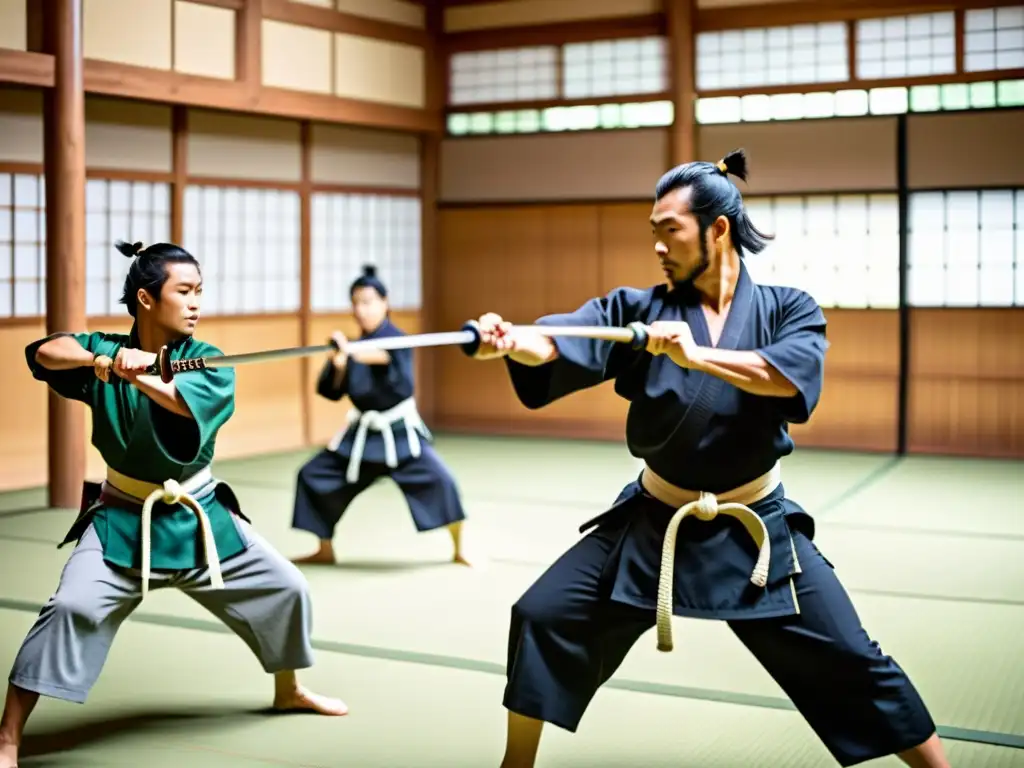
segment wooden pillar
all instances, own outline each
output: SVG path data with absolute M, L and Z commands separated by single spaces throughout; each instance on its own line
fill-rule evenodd
M 184 224 L 185 192 L 187 184 L 188 168 L 187 150 L 188 146 L 188 108 L 183 105 L 175 105 L 172 109 L 172 169 L 170 238 L 173 243 L 181 245 L 184 239 Z
M 668 167 L 696 160 L 696 131 L 695 108 L 696 95 L 695 78 L 695 30 L 696 0 L 665 0 L 666 18 L 670 56 L 670 86 L 674 108 L 674 121 L 670 131 Z
M 312 317 L 311 303 L 312 170 L 313 135 L 312 124 L 309 120 L 303 120 L 300 127 L 301 147 L 300 224 L 300 345 L 305 346 L 310 344 Z M 304 359 L 300 369 L 301 405 L 303 416 L 303 438 L 305 446 L 313 443 L 312 413 L 313 409 L 311 383 L 313 379 L 312 368 L 322 366 L 322 359 Z
M 444 111 L 446 101 L 445 86 L 448 62 L 443 41 L 443 11 L 439 2 L 427 5 L 427 29 L 430 35 L 430 42 L 426 53 L 425 106 L 436 119 L 435 131 L 423 134 L 420 139 L 421 229 L 421 328 L 427 332 L 442 330 L 437 326 L 439 293 L 438 278 L 440 269 L 438 244 L 439 232 L 437 207 L 439 184 L 440 147 L 445 121 Z M 417 354 L 417 402 L 422 414 L 428 421 L 434 418 L 437 411 L 436 382 L 438 349 Z
M 46 6 L 47 30 L 54 59 L 54 85 L 46 94 L 44 117 L 45 148 L 44 152 L 47 222 L 46 324 L 48 333 L 85 331 L 85 136 L 82 35 L 83 27 L 82 0 L 53 0 Z M 49 506 L 77 508 L 80 502 L 86 459 L 85 414 L 81 404 L 61 398 L 50 391 L 48 417 Z
M 899 267 L 899 296 L 898 313 L 899 355 L 897 403 L 897 455 L 904 456 L 908 451 L 910 355 L 911 349 L 911 311 L 908 294 L 909 282 L 908 260 L 909 252 L 909 196 L 908 171 L 907 114 L 899 114 L 897 118 L 897 179 L 899 235 L 898 263 Z
M 247 95 L 253 100 L 258 94 L 262 81 L 262 43 L 261 39 L 262 23 L 262 0 L 243 0 L 241 8 L 236 12 L 235 43 L 235 79 L 246 86 Z

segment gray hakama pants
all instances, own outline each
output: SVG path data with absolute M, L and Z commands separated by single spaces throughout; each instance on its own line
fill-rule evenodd
M 66 562 L 57 591 L 44 606 L 18 653 L 9 680 L 18 688 L 81 704 L 98 678 L 119 627 L 141 602 L 141 582 L 138 572 L 110 565 L 104 560 L 102 546 L 91 524 Z M 307 668 L 313 665 L 311 641 L 312 609 L 307 582 L 301 572 L 270 545 L 244 521 L 235 519 L 248 548 L 221 563 L 225 588 L 212 589 L 207 568 L 152 574 L 150 589 L 178 588 L 215 615 L 248 645 L 267 673 Z

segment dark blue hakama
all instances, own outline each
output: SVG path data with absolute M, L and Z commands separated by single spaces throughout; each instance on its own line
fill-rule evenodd
M 384 438 L 379 431 L 369 429 L 358 463 L 358 477 L 353 483 L 346 476 L 355 447 L 357 424 L 352 424 L 337 443 L 321 451 L 304 465 L 298 474 L 292 527 L 312 533 L 322 539 L 330 539 L 343 514 L 354 499 L 377 480 L 388 476 L 397 484 L 405 497 L 417 530 L 422 532 L 436 529 L 466 519 L 455 478 L 430 443 L 431 436 L 421 423 L 406 423 L 406 419 L 400 418 L 391 424 L 396 454 L 396 466 L 388 466 Z M 413 356 L 411 350 L 391 350 L 389 365 L 366 365 L 349 358 L 343 377 L 338 377 L 331 361 L 326 362 L 318 381 L 317 393 L 335 402 L 347 395 L 360 412 L 387 412 L 414 396 Z M 401 330 L 386 320 L 375 332 L 361 336 L 367 338 L 403 335 Z M 407 428 L 416 431 L 420 455 L 415 455 L 407 436 Z
M 749 582 L 758 551 L 741 523 L 722 515 L 709 522 L 688 518 L 680 524 L 675 559 L 673 614 L 725 621 L 787 694 L 837 761 L 844 767 L 909 749 L 928 740 L 936 725 L 906 673 L 870 639 L 831 566 L 814 545 L 814 520 L 779 488 L 751 507 L 765 522 L 772 545 L 768 585 L 760 589 Z M 761 476 L 793 450 L 786 423 L 806 422 L 820 397 L 826 340 L 824 315 L 811 297 L 799 290 L 755 285 L 744 266 L 719 348 L 756 350 L 795 385 L 799 393 L 790 399 L 752 396 L 708 374 L 680 368 L 667 358 L 600 341 L 557 337 L 559 358 L 535 369 L 507 360 L 513 386 L 525 406 L 536 409 L 572 392 L 612 379 L 617 392 L 630 402 L 627 430 L 628 449 L 659 475 L 679 487 L 722 493 Z M 638 481 L 627 485 L 612 508 L 582 528 L 594 529 L 553 564 L 512 608 L 504 705 L 513 712 L 575 731 L 596 690 L 611 677 L 640 635 L 654 625 L 662 542 L 672 508 L 648 496 Z M 624 326 L 630 322 L 687 321 L 699 345 L 711 344 L 702 310 L 692 291 L 661 286 L 647 290 L 619 288 L 569 314 L 542 318 L 540 324 Z

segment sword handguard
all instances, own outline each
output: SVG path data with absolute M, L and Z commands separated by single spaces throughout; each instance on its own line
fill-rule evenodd
M 163 346 L 158 353 L 155 362 L 144 372 L 148 375 L 154 375 L 159 376 L 164 383 L 170 383 L 173 379 L 174 372 L 172 366 L 168 346 Z
M 160 350 L 157 358 L 161 380 L 165 383 L 169 383 L 173 380 L 174 372 L 170 356 L 169 348 L 165 345 Z
M 205 358 L 200 358 L 171 361 L 169 347 L 165 346 L 160 349 L 154 364 L 147 369 L 146 373 L 150 375 L 158 375 L 164 383 L 170 383 L 176 374 L 186 371 L 194 371 L 203 370 L 207 367 Z
M 478 322 L 474 320 L 469 320 L 459 330 L 472 333 L 474 337 L 473 340 L 460 345 L 460 349 L 469 357 L 474 357 L 480 348 L 481 342 L 481 332 Z
M 626 326 L 633 334 L 633 338 L 629 346 L 634 350 L 641 351 L 646 349 L 649 337 L 648 328 L 646 325 L 640 322 L 632 322 Z

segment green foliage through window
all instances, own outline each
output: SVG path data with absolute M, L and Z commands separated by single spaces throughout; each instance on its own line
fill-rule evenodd
M 697 99 L 696 122 L 705 124 L 794 120 L 945 111 L 952 111 L 1024 106 L 1024 80 L 1002 81 L 902 87 L 881 87 L 868 90 L 851 89 L 829 92 L 773 94 L 701 98 Z
M 1024 80 L 1008 80 L 996 82 L 985 82 L 874 88 L 869 90 L 849 89 L 832 92 L 757 94 L 741 96 L 698 98 L 696 104 L 696 121 L 703 124 L 776 121 L 986 109 L 1024 106 Z M 667 100 L 635 103 L 555 107 L 496 112 L 453 113 L 448 115 L 447 128 L 450 135 L 522 134 L 658 127 L 670 126 L 674 119 L 673 104 Z
M 556 107 L 510 111 L 449 114 L 447 124 L 449 135 L 503 134 L 576 131 L 654 127 L 664 127 L 672 124 L 674 117 L 673 103 L 667 101 Z

